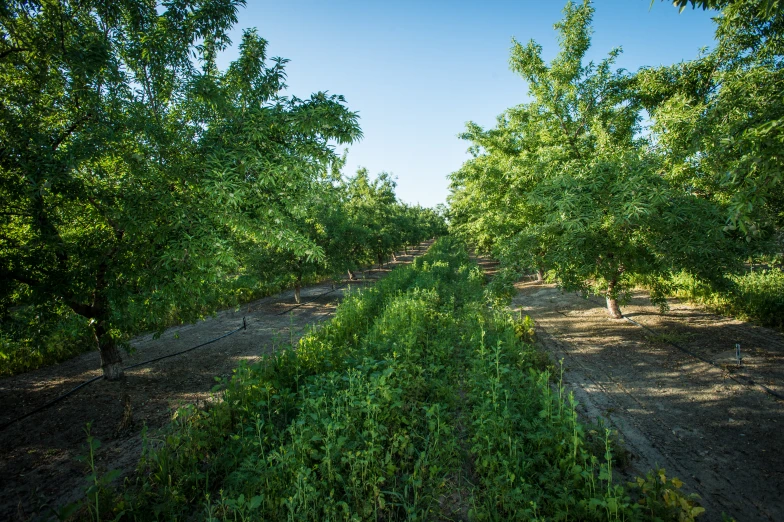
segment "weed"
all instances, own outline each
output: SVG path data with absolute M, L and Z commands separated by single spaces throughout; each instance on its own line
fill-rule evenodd
M 678 296 L 703 305 L 720 314 L 736 317 L 743 320 L 749 320 L 761 325 L 784 330 L 784 271 L 780 268 L 771 268 L 727 277 L 725 288 L 718 289 L 701 282 L 686 274 L 680 274 L 677 279 L 678 289 Z
M 86 454 L 77 459 L 86 464 L 88 471 L 86 478 L 87 483 L 84 493 L 84 499 L 53 510 L 53 515 L 59 520 L 69 520 L 75 518 L 80 520 L 87 519 L 96 521 L 105 520 L 120 520 L 125 514 L 122 503 L 116 503 L 116 493 L 111 485 L 120 475 L 120 470 L 114 469 L 102 474 L 96 465 L 96 454 L 101 446 L 101 441 L 92 435 L 92 423 L 88 422 L 83 429 L 86 436 Z
M 678 478 L 667 478 L 664 469 L 658 468 L 648 473 L 644 478 L 638 477 L 635 482 L 629 483 L 630 492 L 638 498 L 637 502 L 642 508 L 649 519 L 654 520 L 675 520 L 690 522 L 706 511 L 696 503 L 700 499 L 696 494 L 685 495 L 679 491 L 683 484 Z
M 695 335 L 686 333 L 659 333 L 655 334 L 646 334 L 645 337 L 649 342 L 656 344 L 672 344 L 687 343 L 694 339 Z

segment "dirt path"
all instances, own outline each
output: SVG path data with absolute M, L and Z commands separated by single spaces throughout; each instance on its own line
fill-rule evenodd
M 208 400 L 217 376 L 228 377 L 241 360 L 252 361 L 302 335 L 308 327 L 331 317 L 345 289 L 331 291 L 331 282 L 302 289 L 302 306 L 294 308 L 293 290 L 244 305 L 238 310 L 227 310 L 199 323 L 170 328 L 156 341 L 149 335 L 137 337 L 131 344 L 138 350 L 133 355 L 124 357 L 126 366 L 183 350 L 220 336 L 242 326 L 243 316 L 247 321 L 247 329 L 188 353 L 129 370 L 123 383 L 111 383 L 99 380 L 44 411 L 21 421 L 0 432 L 0 521 L 47 519 L 51 509 L 80 498 L 85 486 L 85 465 L 75 459 L 85 453 L 86 436 L 83 430 L 88 422 L 92 422 L 92 434 L 103 443 L 97 455 L 101 470 L 116 468 L 126 474 L 134 469 L 141 452 L 140 430 L 144 424 L 153 430 L 168 424 L 174 409 L 181 405 Z M 58 365 L 0 380 L 0 425 L 34 409 L 84 381 L 100 374 L 98 352 L 90 352 Z M 372 283 L 398 265 L 411 262 L 413 255 L 403 255 L 383 269 L 367 270 L 350 286 L 357 287 Z M 132 407 L 132 427 L 122 426 L 126 400 Z M 413 254 L 425 252 L 428 242 Z
M 685 490 L 699 494 L 707 511 L 702 520 L 721 520 L 722 511 L 740 521 L 784 521 L 784 401 L 775 399 L 756 386 L 742 385 L 728 377 L 732 375 L 762 383 L 784 396 L 784 334 L 712 314 L 674 300 L 669 313 L 661 315 L 643 293 L 637 293 L 623 311 L 625 315 L 657 332 L 658 336 L 625 320 L 610 320 L 602 304 L 571 294 L 565 294 L 553 286 L 521 282 L 512 306 L 535 318 L 539 341 L 557 360 L 564 359 L 565 378 L 581 405 L 581 413 L 595 421 L 600 419 L 616 428 L 633 458 L 626 472 L 631 476 L 643 474 L 657 465 L 686 482 Z M 736 369 L 734 343 L 741 343 L 745 367 Z M 671 342 L 725 368 L 717 368 L 673 346 Z

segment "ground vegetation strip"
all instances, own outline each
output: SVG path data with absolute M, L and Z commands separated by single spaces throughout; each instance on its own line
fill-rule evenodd
M 604 433 L 599 444 L 591 444 L 559 377 L 531 345 L 531 324 L 489 304 L 484 275 L 456 240 L 442 239 L 410 266 L 396 270 L 373 287 L 343 300 L 333 319 L 303 337 L 297 344 L 236 369 L 232 378 L 217 384 L 220 400 L 202 408 L 188 407 L 178 411 L 171 426 L 162 436 L 148 439 L 135 482 L 128 483 L 124 492 L 93 489 L 78 510 L 136 519 L 310 520 L 557 519 L 568 517 L 585 520 L 690 519 L 702 512 L 693 499 L 679 493 L 680 481 L 655 473 L 627 488 L 615 481 L 610 436 Z
M 591 1 L 568 2 L 557 24 L 559 52 L 547 63 L 541 44 L 513 42 L 509 66 L 526 81 L 530 99 L 503 112 L 489 130 L 469 122 L 463 136 L 470 144 L 471 159 L 451 175 L 450 230 L 502 262 L 498 284 L 515 282 L 522 273 L 535 273 L 565 288 L 605 297 L 609 315 L 620 319 L 622 304 L 636 286 L 646 286 L 654 302 L 666 308 L 666 297 L 676 293 L 768 326 L 782 327 L 781 267 L 784 214 L 782 153 L 784 149 L 784 107 L 781 96 L 784 74 L 784 15 L 777 3 L 748 0 L 690 3 L 720 9 L 716 19 L 716 46 L 694 59 L 670 66 L 644 67 L 633 73 L 615 66 L 622 49 L 613 49 L 600 61 L 589 61 L 594 10 Z

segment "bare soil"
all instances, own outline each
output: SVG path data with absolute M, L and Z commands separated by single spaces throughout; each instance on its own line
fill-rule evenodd
M 253 362 L 265 354 L 298 339 L 309 327 L 331 317 L 346 288 L 371 284 L 399 265 L 411 262 L 414 256 L 425 251 L 431 242 L 426 242 L 408 255 L 401 255 L 383 268 L 358 272 L 356 281 L 337 281 L 338 288 L 332 292 L 333 282 L 302 288 L 302 305 L 296 307 L 292 290 L 249 303 L 236 310 L 225 310 L 202 322 L 170 328 L 158 339 L 146 334 L 131 341 L 135 352 L 123 360 L 126 366 L 187 349 L 235 330 L 247 320 L 247 329 L 191 352 L 128 370 L 122 382 L 96 381 L 49 408 L 0 431 L 0 520 L 36 520 L 52 518 L 52 509 L 78 499 L 86 487 L 86 466 L 76 458 L 86 453 L 85 425 L 92 422 L 92 435 L 103 443 L 96 456 L 100 470 L 119 469 L 125 477 L 134 470 L 140 456 L 142 444 L 141 430 L 146 424 L 151 434 L 168 424 L 174 411 L 180 406 L 209 400 L 216 377 L 229 377 L 241 361 Z M 98 352 L 90 352 L 56 365 L 0 380 L 0 425 L 46 403 L 82 382 L 101 374 Z M 128 402 L 132 416 L 127 415 Z
M 685 482 L 684 490 L 699 494 L 706 512 L 702 520 L 722 520 L 722 512 L 740 521 L 784 521 L 784 402 L 764 392 L 760 386 L 743 384 L 752 380 L 784 396 L 784 334 L 718 315 L 674 299 L 669 312 L 661 315 L 644 292 L 636 292 L 622 311 L 628 317 L 653 330 L 655 334 L 625 320 L 610 320 L 603 302 L 563 292 L 554 286 L 525 282 L 520 284 L 512 306 L 535 319 L 539 343 L 557 360 L 564 359 L 565 379 L 579 403 L 582 416 L 617 430 L 631 460 L 623 471 L 629 480 L 659 466 Z M 742 367 L 737 367 L 734 344 L 741 343 Z

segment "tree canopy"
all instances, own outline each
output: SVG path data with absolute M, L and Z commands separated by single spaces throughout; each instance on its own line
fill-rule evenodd
M 267 57 L 267 42 L 253 29 L 243 32 L 238 58 L 222 71 L 215 61 L 230 43 L 227 32 L 236 22 L 241 0 L 145 2 L 133 0 L 119 2 L 38 0 L 4 3 L 0 10 L 0 301 L 6 339 L 10 331 L 76 314 L 88 325 L 100 349 L 106 377 L 118 378 L 121 358 L 116 346 L 134 332 L 158 329 L 171 322 L 196 320 L 226 302 L 226 293 L 242 274 L 267 262 L 277 266 L 263 269 L 270 275 L 293 265 L 326 266 L 330 248 L 323 227 L 339 228 L 331 204 L 341 199 L 327 173 L 337 160 L 334 145 L 351 144 L 362 137 L 356 113 L 349 110 L 342 96 L 318 92 L 306 99 L 285 95 L 286 59 Z M 384 242 L 384 253 L 401 243 Z
M 621 317 L 617 299 L 636 284 L 649 287 L 653 301 L 665 306 L 673 275 L 683 271 L 718 286 L 750 249 L 765 249 L 767 242 L 780 228 L 778 187 L 781 171 L 779 121 L 781 65 L 778 45 L 780 16 L 763 17 L 750 2 L 728 2 L 718 22 L 719 46 L 706 57 L 668 68 L 645 68 L 634 74 L 614 66 L 621 49 L 613 49 L 598 63 L 585 58 L 591 42 L 593 7 L 587 0 L 580 3 L 567 2 L 562 20 L 555 25 L 561 50 L 549 64 L 544 61 L 540 44 L 513 42 L 509 66 L 526 80 L 532 101 L 513 107 L 500 116 L 496 127 L 486 130 L 471 122 L 462 137 L 471 142 L 472 159 L 451 176 L 450 214 L 452 230 L 499 257 L 506 269 L 516 273 L 525 270 L 545 271 L 565 289 L 588 291 L 606 296 L 610 316 Z M 646 114 L 653 120 L 648 132 L 641 125 Z M 758 237 L 750 246 L 741 240 Z

